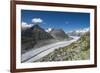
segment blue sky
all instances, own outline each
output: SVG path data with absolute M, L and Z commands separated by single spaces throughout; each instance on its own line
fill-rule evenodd
M 42 21 L 43 22 L 39 24 L 41 27 L 45 29 L 50 28 L 56 28 L 59 29 L 57 28 L 62 29 L 66 32 L 69 31 L 77 30 L 78 29 L 89 28 L 90 26 L 90 14 L 88 13 L 83 13 L 69 12 L 62 12 L 48 11 L 43 11 L 29 10 L 21 10 L 21 23 L 24 22 L 26 22 L 28 25 L 32 24 L 32 19 L 37 18 L 41 19 Z

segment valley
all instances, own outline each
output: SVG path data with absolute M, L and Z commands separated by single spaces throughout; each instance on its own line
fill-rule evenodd
M 89 30 L 81 30 L 77 32 L 77 31 L 72 32 L 68 33 L 66 33 L 61 29 L 56 29 L 54 28 L 52 29 L 48 32 L 47 32 L 42 28 L 38 25 L 35 25 L 25 30 L 22 30 L 21 39 L 22 39 L 21 42 L 22 43 L 21 50 L 21 61 L 22 63 L 27 62 L 27 63 L 34 62 L 39 62 L 56 61 L 61 61 L 78 60 L 82 60 L 89 59 L 89 58 L 90 46 L 89 48 L 90 44 L 89 40 L 90 38 L 90 34 Z
M 69 36 L 73 38 L 72 40 L 68 41 L 69 40 L 62 41 L 55 43 L 51 44 L 38 48 L 34 50 L 34 49 L 29 51 L 24 54 L 22 54 L 22 62 L 32 62 L 37 60 L 47 55 L 52 52 L 56 49 L 60 49 L 58 48 L 63 47 L 69 45 L 74 42 L 78 40 L 80 37 L 73 36 Z
M 71 61 L 82 60 L 86 60 L 90 59 L 90 42 L 89 38 L 90 40 L 90 35 L 88 31 L 87 33 L 86 33 L 78 39 L 76 40 L 78 41 L 75 41 L 67 46 L 58 48 L 59 49 L 56 49 L 52 52 L 40 59 L 39 59 L 36 61 L 34 62 L 41 62 L 56 61 Z

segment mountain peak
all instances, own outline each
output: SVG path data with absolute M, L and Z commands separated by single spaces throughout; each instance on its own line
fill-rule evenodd
M 29 29 L 31 29 L 38 28 L 36 29 L 41 28 L 39 25 L 34 25 Z
M 44 31 L 49 32 L 53 30 L 53 28 L 49 28 Z
M 66 34 L 65 33 L 62 29 L 52 29 L 49 33 L 56 39 L 61 40 L 68 39 L 68 35 Z

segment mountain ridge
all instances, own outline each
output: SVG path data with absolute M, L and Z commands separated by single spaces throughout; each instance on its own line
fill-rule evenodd
M 22 46 L 21 47 L 23 52 L 23 50 L 27 50 L 34 47 L 38 42 L 38 41 L 42 40 L 53 39 L 53 37 L 48 33 L 44 31 L 46 30 L 42 29 L 39 25 L 36 25 L 32 26 L 32 27 L 21 32 L 21 40 Z
M 86 28 L 82 29 L 71 31 L 65 33 L 71 36 L 81 36 L 85 34 L 85 33 L 90 31 L 90 29 L 89 28 Z
M 46 45 L 47 44 L 54 43 L 54 40 L 56 43 L 57 40 L 62 41 L 60 40 L 68 39 L 69 38 L 67 34 L 65 34 L 65 32 L 61 29 L 54 29 L 50 32 L 46 32 L 45 29 L 42 28 L 38 25 L 33 25 L 33 26 L 25 30 L 22 30 L 21 35 L 21 39 L 22 47 L 21 45 L 22 51 L 25 50 L 29 50 L 31 48 L 35 47 L 37 44 L 37 47 L 41 45 Z M 48 43 L 47 41 L 48 39 Z

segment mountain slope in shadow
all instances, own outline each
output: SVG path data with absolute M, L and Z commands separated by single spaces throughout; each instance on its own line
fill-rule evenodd
M 53 29 L 52 31 L 48 32 L 47 32 L 42 28 L 38 25 L 33 25 L 32 27 L 25 30 L 22 30 L 21 33 L 21 45 L 22 43 L 21 48 L 22 49 L 21 52 L 23 53 L 27 52 L 29 50 L 38 48 L 42 46 L 44 46 L 48 44 L 54 43 L 60 41 L 62 41 L 69 38 L 67 34 L 65 34 L 65 32 L 61 29 Z
M 25 30 L 22 30 L 21 35 L 21 39 L 22 47 L 21 45 L 22 51 L 25 50 L 29 50 L 29 49 L 34 47 L 39 41 L 44 40 L 53 39 L 53 37 L 48 33 L 44 31 L 46 30 L 42 29 L 39 25 L 35 25 L 30 28 Z

